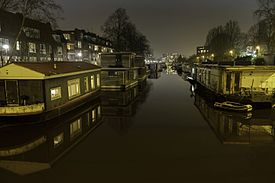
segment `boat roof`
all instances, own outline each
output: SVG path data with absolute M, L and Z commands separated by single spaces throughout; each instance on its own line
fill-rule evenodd
M 78 74 L 95 70 L 99 70 L 101 67 L 89 63 L 83 62 L 69 62 L 66 61 L 62 62 L 14 62 L 5 66 L 1 68 L 0 69 L 0 79 L 10 79 L 12 76 L 12 79 L 45 79 L 58 77 L 62 77 L 68 75 Z

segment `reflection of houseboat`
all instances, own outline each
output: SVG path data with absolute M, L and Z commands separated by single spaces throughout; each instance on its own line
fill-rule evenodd
M 204 87 L 208 89 L 213 93 L 223 96 L 227 97 L 231 97 L 233 99 L 241 100 L 241 99 L 255 103 L 272 103 L 273 98 L 274 94 L 275 84 L 275 66 L 232 66 L 226 65 L 206 64 L 202 64 L 197 67 L 196 74 L 196 79 L 199 84 Z
M 98 95 L 100 88 L 100 67 L 90 64 L 82 62 L 58 62 L 50 63 L 52 62 L 39 63 L 24 62 L 20 63 L 13 63 L 1 68 L 0 69 L 0 116 L 11 116 L 30 115 L 46 113 L 53 117 L 69 111 L 86 101 Z
M 128 52 L 121 52 L 117 53 L 113 53 L 103 54 L 101 56 L 101 62 L 102 70 L 101 74 L 102 78 L 102 87 L 101 85 L 102 90 L 118 90 L 125 89 L 136 86 L 139 83 L 143 83 L 143 82 L 146 78 L 146 68 L 144 64 L 144 59 L 141 58 L 143 57 L 137 57 L 134 53 Z
M 150 79 L 159 79 L 161 76 L 161 72 L 150 72 L 149 76 L 147 77 Z
M 274 133 L 275 125 L 274 120 L 275 116 L 274 111 L 271 113 L 271 109 L 267 110 L 259 110 L 252 113 L 238 113 L 222 111 L 214 109 L 212 105 L 207 103 L 203 98 L 196 94 L 195 99 L 195 105 L 199 110 L 202 115 L 208 123 L 211 128 L 218 138 L 224 144 L 246 144 L 269 143 L 275 143 Z
M 4 128 L 0 129 L 0 168 L 7 170 L 19 175 L 26 175 L 49 169 L 61 158 L 74 148 L 78 144 L 82 141 L 97 127 L 102 123 L 101 107 L 99 99 L 95 101 L 89 102 L 74 110 L 59 117 L 49 121 L 31 125 L 19 126 L 15 126 L 11 128 Z M 12 139 L 10 134 L 17 134 L 12 136 Z
M 109 124 L 112 128 L 120 134 L 123 134 L 128 131 L 128 130 L 131 125 L 131 118 L 136 112 L 137 106 L 138 104 L 139 92 L 143 93 L 137 88 L 139 87 L 134 87 L 124 91 L 103 91 L 101 95 L 102 107 L 102 114 L 104 119 L 104 123 L 105 123 Z

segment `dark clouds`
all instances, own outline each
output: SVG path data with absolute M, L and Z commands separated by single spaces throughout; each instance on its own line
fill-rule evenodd
M 206 35 L 209 29 L 213 27 L 224 23 L 230 19 L 238 20 L 243 30 L 246 32 L 250 25 L 254 23 L 253 12 L 257 7 L 256 0 L 57 0 L 64 8 L 64 15 L 65 20 L 59 22 L 62 29 L 83 28 L 100 34 L 100 27 L 111 13 L 116 9 L 120 7 L 127 9 L 127 11 L 132 21 L 137 25 L 138 29 L 146 35 L 151 42 L 155 55 L 158 56 L 162 53 L 171 52 L 177 52 L 189 55 L 195 53 L 196 46 L 204 44 Z

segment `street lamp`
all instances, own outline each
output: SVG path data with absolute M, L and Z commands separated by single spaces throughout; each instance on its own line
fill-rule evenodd
M 256 53 L 258 57 L 260 53 L 260 46 L 256 46 Z
M 10 48 L 8 44 L 4 44 L 3 46 L 2 44 L 1 53 L 1 60 L 2 68 L 4 66 L 3 53 L 3 48 L 5 51 L 6 56 L 9 49 Z

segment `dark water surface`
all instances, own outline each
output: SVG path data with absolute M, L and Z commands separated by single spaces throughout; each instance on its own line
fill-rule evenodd
M 264 110 L 246 114 L 236 114 L 213 109 L 203 98 L 191 92 L 190 84 L 177 75 L 164 74 L 158 79 L 148 81 L 148 88 L 139 94 L 136 89 L 125 92 L 102 93 L 102 101 L 97 101 L 69 115 L 65 118 L 55 120 L 50 123 L 41 125 L 6 128 L 0 130 L 0 182 L 103 182 L 251 182 L 273 182 L 275 178 L 275 171 L 274 167 L 275 159 L 274 127 L 275 116 L 272 110 Z M 70 131 L 71 122 L 81 120 L 81 130 L 74 132 Z M 63 142 L 53 138 L 63 133 Z M 15 151 L 5 151 L 8 147 Z M 20 150 L 22 153 L 13 154 Z

